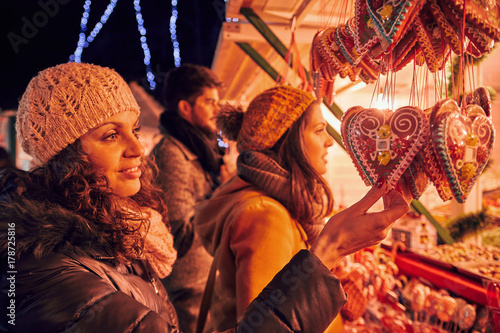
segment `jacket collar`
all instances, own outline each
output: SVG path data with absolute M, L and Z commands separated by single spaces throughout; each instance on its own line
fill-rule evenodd
M 9 230 L 14 230 L 16 237 L 16 253 L 18 257 L 32 254 L 39 259 L 57 253 L 61 253 L 71 256 L 89 255 L 95 257 L 113 257 L 113 252 L 111 246 L 104 238 L 101 228 L 91 221 L 85 219 L 79 215 L 71 212 L 61 206 L 46 201 L 42 202 L 21 198 L 14 200 L 6 200 L 0 201 L 0 234 L 7 235 Z M 3 236 L 0 240 L 0 249 L 5 253 L 8 245 L 7 238 Z

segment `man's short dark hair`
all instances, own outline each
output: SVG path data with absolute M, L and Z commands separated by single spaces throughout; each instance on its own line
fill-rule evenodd
M 163 91 L 163 101 L 166 108 L 165 112 L 177 112 L 177 106 L 179 101 L 184 100 L 188 101 L 193 106 L 197 98 L 203 93 L 203 89 L 207 87 L 212 88 L 216 88 L 221 86 L 221 83 L 215 74 L 208 68 L 203 66 L 191 64 L 184 64 L 171 70 L 166 74 Z

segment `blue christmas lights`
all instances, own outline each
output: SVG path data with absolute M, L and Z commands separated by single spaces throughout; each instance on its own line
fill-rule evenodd
M 86 0 L 84 4 L 84 12 L 81 20 L 79 38 L 75 52 L 69 58 L 69 62 L 81 62 L 81 56 L 84 48 L 87 48 L 89 45 L 95 38 L 112 13 L 117 4 L 118 0 L 111 0 L 100 20 L 88 36 L 86 36 L 87 26 L 89 16 L 91 7 L 91 0 Z M 151 69 L 151 54 L 147 43 L 146 32 L 144 25 L 144 20 L 141 11 L 140 0 L 134 0 L 134 5 L 136 20 L 138 24 L 138 30 L 141 36 L 140 39 L 141 44 L 144 54 L 144 63 L 146 67 L 147 78 L 151 90 L 155 90 L 156 86 L 155 77 Z
M 87 30 L 87 25 L 91 7 L 91 0 L 86 0 L 84 4 L 84 12 L 81 19 L 80 28 L 81 26 L 77 47 L 74 54 L 70 55 L 70 62 L 81 62 L 81 56 L 83 49 L 88 47 L 88 45 L 92 42 L 99 32 L 104 24 L 106 23 L 114 9 L 118 0 L 111 0 L 106 9 L 104 13 L 101 17 L 99 22 L 95 26 L 91 33 L 87 36 L 84 34 Z
M 178 16 L 177 4 L 177 0 L 171 0 L 171 15 L 169 29 L 171 37 L 171 40 L 173 48 L 174 63 L 175 67 L 179 67 L 181 63 L 180 50 L 179 43 L 177 39 L 176 24 Z
M 156 87 L 156 82 L 154 81 L 155 77 L 151 69 L 151 55 L 150 50 L 147 43 L 146 34 L 146 30 L 144 26 L 144 21 L 142 17 L 141 11 L 140 0 L 134 0 L 134 8 L 136 12 L 136 20 L 138 24 L 138 30 L 141 35 L 140 40 L 141 44 L 144 54 L 144 63 L 146 67 L 146 74 L 151 90 L 154 90 Z

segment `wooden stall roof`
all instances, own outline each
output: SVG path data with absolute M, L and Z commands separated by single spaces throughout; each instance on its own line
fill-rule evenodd
M 288 81 L 293 85 L 298 86 L 301 80 L 290 70 L 286 71 L 287 65 L 281 56 L 248 19 L 248 12 L 258 17 L 265 26 L 288 48 L 290 44 L 293 26 L 302 65 L 309 71 L 309 57 L 311 42 L 318 29 L 347 22 L 347 18 L 354 16 L 354 0 L 335 1 L 319 0 L 227 0 L 226 5 L 226 20 L 223 24 L 213 62 L 212 68 L 225 84 L 221 97 L 224 100 L 248 102 L 257 94 L 275 84 L 274 80 L 253 60 L 242 49 L 242 45 L 255 51 L 278 73 L 287 74 Z M 337 77 L 335 81 L 336 96 L 356 91 L 357 96 L 364 95 L 372 95 L 374 91 L 374 84 L 367 85 L 360 81 L 352 82 L 348 78 L 344 79 Z M 394 93 L 408 94 L 411 88 L 413 73 L 413 65 L 407 65 L 404 69 L 398 72 L 394 88 Z M 489 66 L 487 70 L 482 69 L 481 80 L 500 91 L 500 66 L 494 66 L 496 60 L 488 59 Z M 500 53 L 497 49 L 492 58 L 500 59 Z

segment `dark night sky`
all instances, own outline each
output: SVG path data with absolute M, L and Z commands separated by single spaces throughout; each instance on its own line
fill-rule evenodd
M 84 0 L 40 0 L 18 1 L 0 0 L 0 11 L 2 17 L 0 24 L 1 39 L 0 46 L 0 109 L 17 109 L 17 103 L 29 81 L 38 71 L 54 65 L 68 61 L 69 57 L 76 49 Z M 126 80 L 136 80 L 146 87 L 144 57 L 139 39 L 140 35 L 137 29 L 133 0 L 119 0 L 113 12 L 93 42 L 83 51 L 82 61 L 115 68 Z M 177 23 L 177 32 L 181 50 L 182 63 L 194 63 L 211 67 L 219 31 L 224 17 L 224 0 L 178 0 L 179 17 Z M 161 89 L 161 79 L 165 72 L 174 66 L 172 44 L 170 39 L 169 24 L 171 13 L 171 0 L 142 0 L 141 5 L 148 44 L 151 52 L 151 61 L 153 73 L 157 76 L 158 89 L 153 93 L 158 99 Z M 87 35 L 99 20 L 109 1 L 93 0 L 87 30 Z

